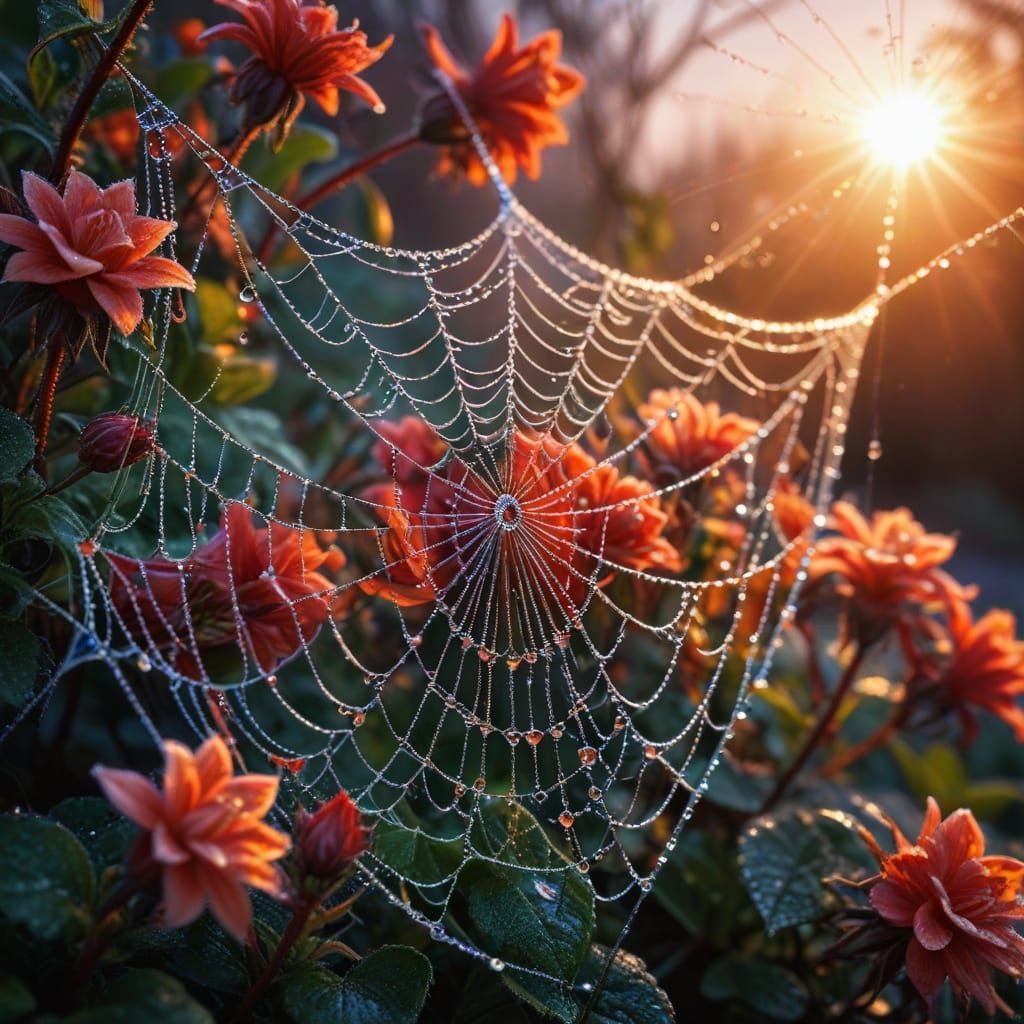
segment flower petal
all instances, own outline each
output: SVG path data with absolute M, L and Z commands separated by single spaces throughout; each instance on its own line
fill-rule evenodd
M 23 217 L 7 214 L 0 214 L 0 242 L 25 250 L 36 252 L 51 252 L 51 246 L 47 237 L 38 225 Z
M 163 873 L 163 893 L 165 909 L 165 917 L 164 924 L 169 928 L 180 927 L 196 919 L 203 911 L 205 899 L 200 873 L 194 863 L 184 866 L 168 866 Z
M 207 866 L 201 868 L 203 883 L 213 913 L 228 932 L 241 942 L 245 942 L 252 918 L 252 908 L 250 900 L 242 883 L 225 871 Z
M 937 911 L 936 905 L 932 902 L 922 903 L 915 914 L 913 920 L 914 935 L 924 948 L 928 950 L 936 950 L 944 948 L 949 942 L 953 934 L 953 929 Z
M 942 988 L 945 978 L 945 971 L 943 966 L 942 953 L 929 951 L 915 938 L 911 938 L 907 946 L 906 961 L 908 977 L 930 1008 Z
M 71 226 L 63 200 L 57 191 L 41 177 L 31 172 L 23 172 L 22 183 L 25 200 L 31 211 L 39 221 L 49 223 L 65 231 Z
M 86 282 L 94 299 L 123 334 L 128 335 L 134 331 L 142 319 L 143 307 L 141 296 L 137 288 L 119 281 L 115 275 L 101 275 L 88 278 Z
M 147 256 L 136 261 L 129 263 L 118 270 L 116 274 L 107 274 L 108 278 L 116 277 L 136 288 L 147 289 L 169 287 L 180 287 L 190 290 L 195 290 L 195 282 L 191 274 L 183 267 L 173 260 L 163 257 Z
M 136 772 L 97 766 L 93 770 L 93 775 L 107 800 L 125 816 L 145 829 L 152 829 L 162 820 L 163 804 L 160 793 L 151 780 Z

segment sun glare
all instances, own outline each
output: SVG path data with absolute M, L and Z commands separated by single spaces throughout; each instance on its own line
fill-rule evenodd
M 864 117 L 862 135 L 868 150 L 877 161 L 889 164 L 899 169 L 906 169 L 934 154 L 943 141 L 945 126 L 944 110 L 934 99 L 918 92 L 904 92 L 886 98 L 870 109 Z

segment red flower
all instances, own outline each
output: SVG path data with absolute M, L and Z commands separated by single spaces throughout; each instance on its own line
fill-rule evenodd
M 869 887 L 872 907 L 888 925 L 907 931 L 906 962 L 908 978 L 931 1007 L 948 977 L 957 998 L 966 1004 L 973 996 L 991 1016 L 997 1008 L 1011 1012 L 995 991 L 991 973 L 994 968 L 1018 979 L 1024 972 L 1024 939 L 1014 929 L 1024 918 L 1024 906 L 1021 899 L 1024 886 L 1024 863 L 1008 857 L 984 856 L 985 839 L 970 810 L 957 810 L 942 822 L 938 804 L 929 797 L 926 818 L 914 845 L 892 824 L 896 853 L 886 854 L 867 836 L 882 870 Z
M 518 166 L 534 180 L 541 171 L 541 150 L 550 145 L 565 145 L 569 136 L 557 112 L 580 93 L 586 81 L 578 71 L 558 63 L 561 51 L 561 33 L 551 29 L 520 48 L 516 21 L 510 13 L 503 16 L 495 41 L 472 73 L 466 72 L 449 53 L 435 27 L 423 26 L 427 51 L 435 66 L 450 78 L 461 95 L 505 181 L 514 182 Z M 475 186 L 486 182 L 487 174 L 447 93 L 442 90 L 427 102 L 422 113 L 421 138 L 446 145 L 441 162 L 441 171 L 461 170 Z
M 438 461 L 431 434 L 409 417 L 383 431 L 395 447 L 379 446 L 377 458 L 398 483 L 374 486 L 366 493 L 387 525 L 380 542 L 383 568 L 359 584 L 366 592 L 383 595 L 401 605 L 425 604 L 440 597 L 455 605 L 477 571 L 494 556 L 500 593 L 512 595 L 528 585 L 546 608 L 554 606 L 560 617 L 576 618 L 593 579 L 599 587 L 609 583 L 619 569 L 681 571 L 681 556 L 662 534 L 667 518 L 649 484 L 621 474 L 613 464 L 599 464 L 577 444 L 562 446 L 550 438 L 534 439 L 518 432 L 504 465 L 498 468 L 501 487 L 455 458 L 430 478 L 418 467 Z
M 204 44 L 214 40 L 233 40 L 246 46 L 253 53 L 238 70 L 232 88 L 232 100 L 246 104 L 249 127 L 278 125 L 279 136 L 282 140 L 309 97 L 328 115 L 335 116 L 339 108 L 339 90 L 355 93 L 380 113 L 384 107 L 377 93 L 356 75 L 380 59 L 393 40 L 390 36 L 375 46 L 369 46 L 366 34 L 358 30 L 358 22 L 338 31 L 338 12 L 335 6 L 301 0 L 215 0 L 240 15 L 244 23 L 233 22 L 216 24 L 197 37 Z
M 760 423 L 733 413 L 722 414 L 717 402 L 702 403 L 689 392 L 679 388 L 651 390 L 646 403 L 638 407 L 638 415 L 643 423 L 652 425 L 643 445 L 652 474 L 658 482 L 670 483 L 693 475 L 724 458 L 758 431 Z
M 241 645 L 262 671 L 271 671 L 306 645 L 336 609 L 334 584 L 317 570 L 336 571 L 344 562 L 338 550 L 323 551 L 313 534 L 278 524 L 256 529 L 249 507 L 235 502 L 222 517 L 220 530 L 182 563 L 160 557 L 142 561 L 111 553 L 106 556 L 111 565 L 110 595 L 114 607 L 125 626 L 141 645 L 152 644 L 166 652 L 167 659 L 179 674 L 196 679 L 203 678 L 199 655 L 229 645 Z
M 289 838 L 263 822 L 277 795 L 278 777 L 252 774 L 233 777 L 230 753 L 224 741 L 216 736 L 206 741 L 194 754 L 176 741 L 164 740 L 165 771 L 163 793 L 148 778 L 136 772 L 97 766 L 93 773 L 105 796 L 119 811 L 146 831 L 133 859 L 138 871 L 159 873 L 162 879 L 166 928 L 182 927 L 200 915 L 207 901 L 221 924 L 240 941 L 245 941 L 252 917 L 252 906 L 244 886 L 256 887 L 274 896 L 280 896 L 280 878 L 274 864 L 289 848 Z
M 1011 727 L 1018 741 L 1024 741 L 1024 712 L 1019 703 L 1024 690 L 1024 643 L 1016 638 L 1014 616 L 1008 611 L 991 609 L 978 621 L 974 620 L 969 607 L 958 600 L 951 607 L 949 633 L 953 646 L 952 655 L 939 679 L 939 691 L 959 716 L 964 732 L 964 743 L 971 743 L 977 737 L 978 724 L 972 708 L 980 708 L 998 717 Z
M 368 831 L 362 822 L 359 809 L 346 792 L 342 791 L 311 814 L 300 806 L 296 814 L 293 834 L 295 862 L 301 876 L 329 885 L 339 881 L 365 849 Z
M 138 462 L 155 448 L 156 438 L 151 426 L 135 416 L 107 413 L 96 417 L 88 423 L 80 435 L 78 456 L 81 463 L 93 471 L 106 473 L 119 471 Z
M 7 262 L 3 280 L 50 285 L 84 315 L 106 314 L 124 335 L 132 333 L 142 319 L 143 307 L 140 289 L 176 287 L 194 290 L 193 277 L 174 260 L 150 255 L 177 226 L 172 222 L 137 215 L 134 181 L 125 180 L 101 190 L 90 177 L 72 168 L 62 196 L 39 176 L 28 172 L 22 174 L 25 199 L 38 224 L 22 216 L 0 214 L 0 240 L 20 249 Z
M 956 601 L 971 598 L 973 591 L 960 585 L 939 567 L 950 559 L 957 545 L 954 537 L 926 532 L 906 508 L 874 513 L 869 523 L 851 503 L 838 501 L 832 507 L 832 525 L 842 535 L 822 538 L 817 545 L 809 567 L 810 580 L 816 583 L 836 576 L 835 591 L 846 599 L 848 613 L 862 642 L 870 642 L 893 624 L 915 613 L 918 606 L 941 603 L 949 607 Z
M 173 35 L 179 46 L 183 57 L 197 57 L 202 55 L 205 49 L 205 44 L 201 38 L 206 29 L 205 21 L 197 17 L 190 17 L 178 22 L 173 31 Z

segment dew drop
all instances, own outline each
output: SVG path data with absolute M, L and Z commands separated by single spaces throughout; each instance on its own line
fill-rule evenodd
M 148 672 L 152 669 L 152 664 L 149 658 L 145 653 L 141 653 L 138 657 L 136 663 L 138 669 L 142 672 Z
M 553 900 L 557 898 L 558 892 L 553 886 L 546 882 L 538 879 L 534 884 L 535 891 L 545 900 Z
M 596 786 L 591 786 L 588 791 L 588 796 L 591 801 L 597 801 L 601 799 L 602 795 L 602 791 Z
M 500 972 L 505 969 L 505 965 L 504 961 L 497 957 L 493 957 L 488 961 L 488 965 L 493 971 Z
M 578 756 L 582 765 L 591 765 L 596 761 L 597 755 L 597 750 L 590 746 L 583 746 L 578 752 Z
M 644 755 L 646 759 L 652 760 L 656 758 L 658 754 L 657 748 L 652 744 L 647 744 L 644 749 Z
M 525 735 L 526 741 L 532 746 L 537 746 L 543 738 L 543 733 L 538 730 L 530 730 Z
M 571 828 L 574 822 L 574 816 L 567 811 L 560 814 L 558 820 L 560 825 L 566 829 Z
M 872 439 L 869 444 L 867 455 L 868 459 L 872 461 L 877 461 L 883 456 L 883 450 L 881 442 L 877 439 Z
M 240 290 L 239 295 L 240 301 L 247 304 L 251 303 L 255 300 L 256 296 L 255 292 L 251 286 L 247 285 Z

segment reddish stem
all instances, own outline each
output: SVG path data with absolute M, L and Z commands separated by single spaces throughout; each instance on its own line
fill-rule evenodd
M 69 168 L 71 157 L 92 108 L 103 86 L 112 74 L 118 61 L 146 16 L 154 5 L 155 0 L 134 0 L 111 43 L 100 55 L 76 100 L 62 130 L 50 175 L 50 181 L 56 185 L 63 179 Z
M 851 660 L 844 671 L 823 713 L 805 740 L 796 758 L 788 769 L 781 777 L 762 808 L 763 814 L 776 805 L 802 770 L 822 739 L 829 731 L 847 693 L 854 682 L 859 668 L 866 652 L 862 645 L 858 645 Z
M 288 953 L 302 935 L 311 914 L 321 902 L 321 898 L 307 895 L 298 897 L 293 909 L 291 918 L 271 958 L 258 978 L 248 990 L 230 1018 L 230 1024 L 239 1024 L 250 1019 L 253 1010 L 266 990 L 277 975 Z
M 904 703 L 897 708 L 887 721 L 873 733 L 832 758 L 820 768 L 819 773 L 822 777 L 829 777 L 839 773 L 863 757 L 885 745 L 903 726 L 910 714 L 911 708 L 910 703 Z
M 38 391 L 34 419 L 36 443 L 35 468 L 42 474 L 47 440 L 52 420 L 54 400 L 59 379 L 66 355 L 66 339 L 63 331 L 56 331 L 47 342 L 46 359 Z
M 416 145 L 420 140 L 418 134 L 414 133 L 398 138 L 368 153 L 297 199 L 295 205 L 302 211 L 308 210 L 330 195 L 339 191 L 358 178 Z M 265 266 L 278 228 L 277 222 L 273 221 L 269 226 L 257 250 L 257 260 Z

